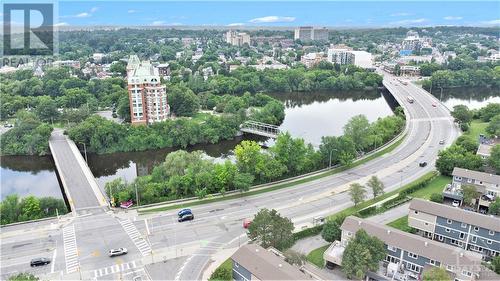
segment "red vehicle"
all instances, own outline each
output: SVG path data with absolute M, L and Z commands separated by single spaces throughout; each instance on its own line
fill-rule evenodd
M 244 219 L 243 224 L 243 228 L 248 229 L 250 225 L 252 222 L 252 220 L 248 219 Z
M 120 207 L 126 209 L 127 209 L 133 205 L 133 201 L 132 200 L 128 200 L 128 201 L 121 202 Z

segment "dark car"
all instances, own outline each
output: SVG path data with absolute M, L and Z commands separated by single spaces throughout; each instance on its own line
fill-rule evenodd
M 194 215 L 191 213 L 187 214 L 186 214 L 178 218 L 178 222 L 189 221 L 194 219 Z
M 186 209 L 188 208 L 184 209 L 183 209 L 178 212 L 178 216 L 180 217 L 184 217 L 183 216 L 188 214 L 192 214 L 192 213 L 191 209 Z
M 46 258 L 35 258 L 31 260 L 30 265 L 33 267 L 37 266 L 41 266 L 49 264 L 51 261 L 50 259 Z
M 423 161 L 425 162 L 420 162 L 419 165 L 420 167 L 424 167 L 427 166 L 427 162 Z

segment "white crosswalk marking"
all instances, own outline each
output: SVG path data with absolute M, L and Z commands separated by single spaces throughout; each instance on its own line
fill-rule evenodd
M 134 224 L 128 219 L 120 221 L 120 223 L 125 231 L 134 243 L 144 257 L 150 254 L 151 254 L 151 248 L 147 241 L 143 238 L 139 232 Z
M 74 225 L 73 225 L 63 228 L 63 238 L 64 250 L 66 265 L 66 270 L 67 274 L 73 273 L 79 269 L 78 254 L 75 231 Z
M 135 260 L 131 262 L 119 264 L 114 265 L 99 269 L 94 270 L 94 280 L 100 277 L 105 276 L 111 274 L 117 274 L 131 269 L 135 269 L 137 266 Z

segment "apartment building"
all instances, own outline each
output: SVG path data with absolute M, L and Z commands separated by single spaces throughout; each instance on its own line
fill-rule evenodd
M 279 252 L 272 248 L 268 250 L 256 244 L 248 244 L 239 248 L 231 257 L 233 264 L 232 272 L 233 280 L 241 281 L 256 280 L 312 280 L 311 276 L 302 272 L 297 268 L 284 261 L 284 256 Z
M 127 67 L 127 76 L 130 107 L 131 121 L 132 125 L 149 124 L 166 120 L 169 116 L 170 110 L 167 100 L 166 88 L 160 82 L 160 77 L 157 69 L 148 61 L 140 61 L 136 55 L 131 55 Z
M 452 182 L 443 189 L 443 197 L 462 202 L 463 199 L 462 186 L 467 185 L 471 185 L 475 187 L 480 194 L 479 198 L 476 201 L 477 205 L 477 209 L 483 211 L 488 208 L 491 203 L 495 198 L 500 197 L 500 176 L 498 175 L 476 171 L 455 167 L 452 173 Z
M 350 48 L 342 47 L 336 47 L 328 49 L 327 60 L 332 63 L 342 65 L 355 65 L 362 68 L 367 69 L 373 69 L 373 62 L 371 53 L 364 51 L 354 51 Z
M 491 272 L 484 272 L 481 266 L 481 255 L 435 241 L 416 235 L 401 231 L 390 227 L 352 216 L 345 219 L 341 227 L 342 232 L 341 241 L 336 241 L 325 251 L 324 256 L 325 261 L 336 264 L 341 265 L 343 253 L 351 238 L 355 236 L 356 232 L 362 229 L 366 231 L 369 235 L 374 236 L 383 241 L 386 247 L 386 257 L 381 267 L 378 272 L 374 273 L 377 277 L 373 279 L 384 280 L 421 280 L 421 274 L 430 268 L 435 267 L 441 267 L 447 270 L 453 280 L 477 280 L 481 279 L 481 275 L 492 274 Z
M 325 59 L 323 53 L 321 52 L 317 53 L 312 53 L 304 54 L 301 58 L 301 63 L 305 65 L 307 69 L 314 66 Z
M 313 41 L 328 41 L 329 37 L 329 31 L 328 29 L 324 27 L 320 28 L 316 28 L 311 26 L 303 26 L 301 27 L 297 27 L 294 32 L 294 40 L 300 40 L 304 42 Z
M 459 208 L 420 199 L 413 199 L 410 204 L 409 208 L 408 225 L 417 229 L 419 234 L 427 238 L 467 250 L 479 253 L 486 259 L 500 255 L 500 218 L 493 216 L 484 215 L 479 213 L 464 210 Z
M 231 30 L 230 30 L 225 33 L 226 42 L 232 45 L 238 46 L 242 46 L 245 44 L 250 44 L 250 35 L 246 33 L 238 32 Z

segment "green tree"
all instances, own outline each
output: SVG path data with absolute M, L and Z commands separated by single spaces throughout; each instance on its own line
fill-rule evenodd
M 228 281 L 232 280 L 232 269 L 224 267 L 218 267 L 212 274 L 209 279 L 209 280 L 214 281 Z
M 432 195 L 431 193 L 430 199 L 429 197 L 430 201 L 438 203 L 442 203 L 444 199 L 442 194 L 438 193 L 433 193 Z
M 30 273 L 18 273 L 18 274 L 11 276 L 7 279 L 10 281 L 36 281 L 40 279 L 34 275 Z
M 477 198 L 478 198 L 478 192 L 476 187 L 472 185 L 465 185 L 461 187 L 463 194 L 463 202 L 468 205 L 471 206 L 473 205 L 473 201 Z
M 342 232 L 340 226 L 341 226 L 337 220 L 328 220 L 323 226 L 321 233 L 322 238 L 328 242 L 340 241 Z
M 370 125 L 368 119 L 363 115 L 358 115 L 351 118 L 344 126 L 344 135 L 351 138 L 354 143 L 357 150 L 361 151 L 365 149 L 367 145 L 367 141 L 366 137 L 369 133 Z
M 500 274 L 500 256 L 496 256 L 492 258 L 491 263 L 491 268 L 495 273 Z
M 377 271 L 379 267 L 379 263 L 385 258 L 386 252 L 385 247 L 383 242 L 377 238 L 369 235 L 362 229 L 358 230 L 354 238 L 350 240 L 344 251 L 342 259 L 342 270 L 346 275 L 350 279 L 354 278 L 359 279 L 363 279 L 367 271 Z
M 488 125 L 485 130 L 491 135 L 494 136 L 500 136 L 500 114 L 496 115 L 492 118 L 491 119 Z
M 308 170 L 307 164 L 308 156 L 314 153 L 313 148 L 306 145 L 303 139 L 299 138 L 292 138 L 290 134 L 288 132 L 279 135 L 274 145 L 270 149 L 274 156 L 276 160 L 283 164 L 287 168 L 287 172 L 292 175 L 296 175 Z
M 283 217 L 275 210 L 271 210 L 264 208 L 257 213 L 249 227 L 249 238 L 258 241 L 262 247 L 267 248 L 271 246 L 279 250 L 285 249 L 293 244 L 293 234 L 292 232 L 294 228 L 293 224 L 290 219 Z
M 469 110 L 467 106 L 463 105 L 457 105 L 453 107 L 453 111 L 451 113 L 452 117 L 454 117 L 457 122 L 461 123 L 470 124 L 471 120 L 472 122 L 473 113 Z
M 384 193 L 384 185 L 376 176 L 372 176 L 367 183 L 367 186 L 371 188 L 372 189 L 373 197 L 376 197 Z
M 58 121 L 57 120 L 59 116 L 59 113 L 56 102 L 51 98 L 48 96 L 43 96 L 38 98 L 38 104 L 36 108 L 36 114 L 40 120 L 48 122 L 54 121 Z
M 355 206 L 364 201 L 364 200 L 366 196 L 366 192 L 365 187 L 358 183 L 354 183 L 350 185 L 349 190 L 349 194 L 351 198 L 351 200 L 354 204 Z
M 255 175 L 257 174 L 256 169 L 258 163 L 262 161 L 262 155 L 260 146 L 257 142 L 253 141 L 243 141 L 235 147 L 235 154 L 237 162 L 238 167 L 241 172 L 248 173 Z
M 38 219 L 42 217 L 39 199 L 33 196 L 28 196 L 24 198 L 23 198 L 20 203 L 20 220 L 22 221 Z
M 496 144 L 491 150 L 490 153 L 490 157 L 488 158 L 488 162 L 490 166 L 494 168 L 496 170 L 497 174 L 500 174 L 500 144 Z
M 500 198 L 497 197 L 494 202 L 491 203 L 488 210 L 488 213 L 494 215 L 500 215 Z
M 174 86 L 169 89 L 168 97 L 168 101 L 171 107 L 172 112 L 179 116 L 192 116 L 198 112 L 200 106 L 199 102 L 199 98 L 188 88 L 184 86 Z
M 300 266 L 304 265 L 304 264 L 306 260 L 307 259 L 305 255 L 293 250 L 289 249 L 283 253 L 285 257 L 285 261 L 290 264 L 295 265 L 300 267 Z
M 427 281 L 450 281 L 451 277 L 444 268 L 438 267 L 433 267 L 428 269 L 423 272 L 422 280 Z
M 455 144 L 444 150 L 441 150 L 438 154 L 438 158 L 436 161 L 436 167 L 442 175 L 450 175 L 455 167 L 458 167 L 473 170 L 478 170 L 483 166 L 483 162 L 482 158 L 474 153 L 468 151 L 464 148 Z

